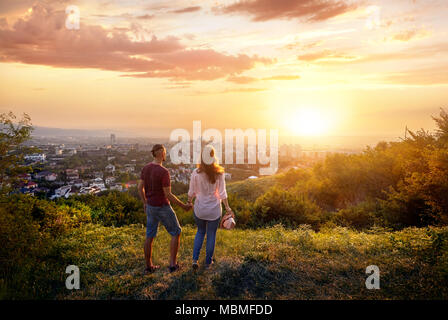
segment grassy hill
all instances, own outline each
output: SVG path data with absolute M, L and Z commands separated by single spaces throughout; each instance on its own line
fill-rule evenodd
M 188 226 L 183 228 L 179 258 L 182 268 L 179 272 L 171 274 L 167 271 L 169 234 L 161 227 L 154 248 L 155 262 L 163 267 L 152 275 L 143 275 L 144 260 L 143 256 L 144 228 L 141 224 L 117 228 L 88 224 L 65 236 L 47 257 L 43 257 L 44 264 L 40 273 L 46 279 L 36 279 L 31 291 L 27 288 L 27 294 L 34 298 L 42 297 L 68 299 L 253 299 L 448 299 L 448 289 L 444 284 L 448 278 L 448 228 L 410 228 L 395 232 L 381 231 L 358 232 L 338 227 L 315 232 L 305 227 L 292 230 L 285 229 L 280 226 L 256 230 L 219 230 L 217 236 L 216 263 L 212 269 L 193 272 L 190 265 L 195 228 Z M 69 263 L 79 266 L 81 274 L 81 289 L 71 292 L 65 289 L 65 268 Z M 381 273 L 381 290 L 367 290 L 365 286 L 365 268 L 372 264 L 377 265 Z M 63 258 L 52 259 L 56 252 Z
M 275 185 L 278 181 L 279 174 L 275 175 L 262 177 L 255 179 L 248 179 L 240 181 L 232 182 L 227 183 L 227 192 L 231 194 L 235 194 L 249 201 L 254 201 L 258 197 L 263 194 L 271 187 Z

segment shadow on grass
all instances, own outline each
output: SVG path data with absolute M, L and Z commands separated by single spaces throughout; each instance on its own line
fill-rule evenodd
M 198 274 L 191 272 L 183 272 L 180 276 L 176 278 L 170 283 L 169 287 L 158 295 L 157 299 L 185 299 L 186 295 L 199 290 L 199 284 Z
M 295 287 L 292 283 L 296 283 L 298 279 L 296 274 L 292 270 L 282 267 L 261 257 L 251 256 L 247 256 L 239 266 L 223 266 L 223 270 L 219 274 L 213 278 L 212 283 L 217 297 L 224 298 L 240 299 L 255 298 L 259 299 L 285 295 Z

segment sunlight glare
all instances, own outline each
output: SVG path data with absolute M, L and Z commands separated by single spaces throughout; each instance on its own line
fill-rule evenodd
M 329 119 L 322 113 L 315 109 L 307 108 L 308 109 L 303 109 L 293 112 L 286 117 L 285 122 L 286 127 L 292 132 L 297 135 L 312 136 L 321 135 L 327 132 L 329 128 Z

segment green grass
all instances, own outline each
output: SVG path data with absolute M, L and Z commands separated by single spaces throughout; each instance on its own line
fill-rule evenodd
M 145 232 L 144 227 L 135 225 L 115 228 L 89 224 L 72 232 L 58 242 L 57 252 L 62 254 L 64 263 L 78 265 L 81 273 L 81 289 L 72 291 L 65 289 L 65 266 L 61 271 L 61 281 L 52 283 L 55 294 L 50 298 L 65 299 L 269 299 L 448 299 L 448 290 L 446 285 L 448 278 L 448 228 L 410 228 L 395 232 L 380 230 L 364 233 L 341 228 L 326 229 L 316 232 L 304 227 L 289 231 L 279 226 L 257 230 L 218 230 L 216 250 L 216 263 L 211 270 L 192 271 L 190 266 L 195 229 L 191 226 L 183 227 L 179 257 L 181 271 L 171 274 L 167 271 L 169 236 L 162 227 L 154 243 L 154 262 L 161 265 L 162 269 L 150 275 L 143 275 L 144 264 L 143 247 Z M 378 265 L 381 273 L 381 290 L 367 290 L 365 286 L 365 268 L 370 264 Z M 202 251 L 200 262 L 205 258 Z
M 248 179 L 241 181 L 231 182 L 227 183 L 227 192 L 230 194 L 234 194 L 241 198 L 245 199 L 248 201 L 253 201 L 257 198 L 262 195 L 271 187 L 275 185 L 278 181 L 278 175 L 268 176 L 260 177 L 256 179 Z

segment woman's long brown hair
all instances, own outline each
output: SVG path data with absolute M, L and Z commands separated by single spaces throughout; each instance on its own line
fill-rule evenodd
M 209 164 L 205 163 L 201 153 L 201 162 L 198 166 L 198 173 L 204 172 L 207 176 L 210 183 L 213 184 L 215 183 L 217 178 L 219 175 L 224 173 L 224 168 L 218 164 L 218 160 L 215 156 L 215 152 L 214 148 L 209 146 L 209 147 L 203 149 L 203 152 L 209 152 L 210 157 L 214 159 L 213 163 Z

